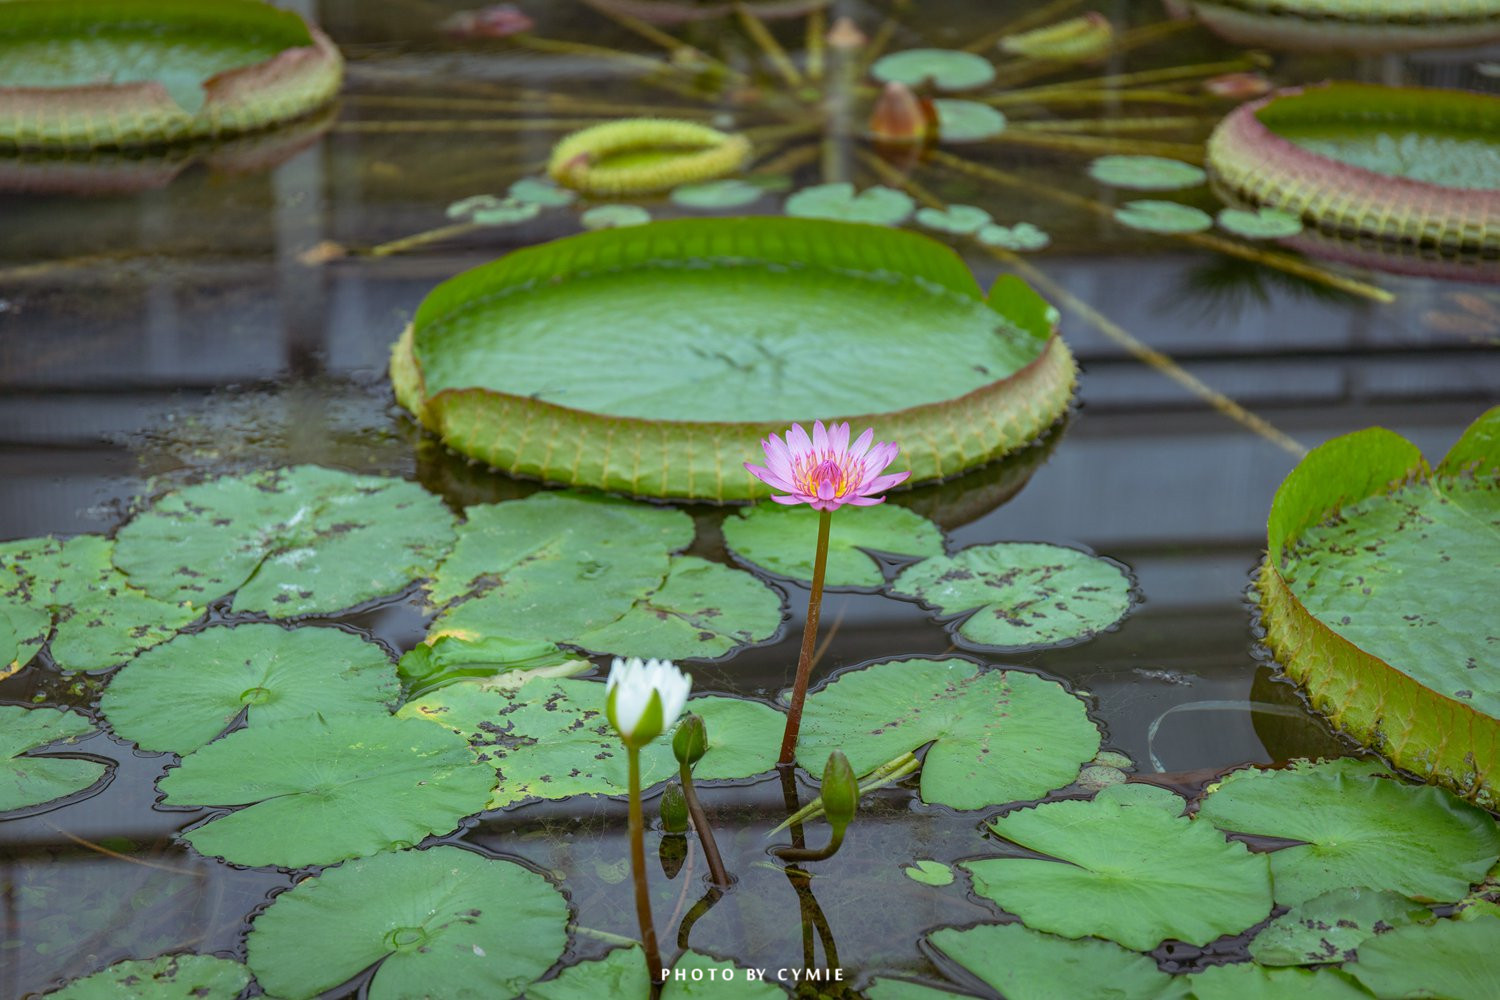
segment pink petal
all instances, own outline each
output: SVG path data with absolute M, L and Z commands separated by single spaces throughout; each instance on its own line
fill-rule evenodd
M 835 499 L 823 500 L 819 500 L 815 499 L 810 502 L 813 509 L 821 511 L 827 510 L 828 511 L 836 510 L 843 505 L 844 501 Z
M 876 477 L 868 483 L 861 486 L 859 492 L 867 495 L 881 492 L 904 481 L 910 476 L 910 471 L 885 475 Z
M 826 428 L 822 421 L 815 421 L 812 440 L 813 448 L 820 453 L 825 452 L 829 450 L 829 437 Z
M 773 435 L 763 442 L 763 449 L 766 455 L 768 467 L 782 478 L 789 480 L 793 474 L 794 466 L 791 456 L 784 442 L 777 436 Z
M 885 501 L 886 497 L 873 497 L 853 496 L 846 499 L 850 505 L 865 506 L 869 506 L 879 504 Z
M 772 495 L 771 499 L 775 502 L 786 505 L 792 505 L 807 502 L 807 498 L 794 495 L 790 496 L 784 495 Z
M 820 500 L 827 501 L 833 499 L 835 492 L 833 483 L 824 478 L 818 484 L 817 491 L 817 495 Z
M 849 451 L 850 456 L 856 458 L 864 456 L 868 450 L 873 439 L 873 428 L 867 428 L 857 439 Z
M 746 462 L 744 466 L 752 475 L 776 489 L 792 490 L 793 488 L 790 482 L 772 470 Z
M 887 467 L 896 457 L 899 452 L 899 447 L 893 443 L 878 443 L 872 449 L 867 459 L 867 469 L 872 473 L 877 473 Z
M 805 454 L 813 450 L 813 444 L 807 433 L 800 424 L 793 424 L 791 429 L 787 433 L 787 442 L 790 453 L 794 456 Z
M 843 422 L 833 426 L 830 430 L 829 439 L 831 450 L 837 453 L 847 453 L 850 431 L 848 422 Z

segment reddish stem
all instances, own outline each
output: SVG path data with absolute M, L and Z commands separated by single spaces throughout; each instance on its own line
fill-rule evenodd
M 820 518 L 814 569 L 801 651 L 779 759 L 779 766 L 791 765 L 794 761 L 805 697 L 808 686 L 817 634 L 826 565 L 832 510 L 822 510 Z

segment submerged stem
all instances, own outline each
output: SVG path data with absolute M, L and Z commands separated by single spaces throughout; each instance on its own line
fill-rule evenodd
M 710 825 L 697 796 L 691 773 L 691 766 L 686 762 L 682 762 L 680 770 L 682 788 L 692 822 L 702 845 L 713 883 L 728 889 L 730 883 Z
M 793 764 L 804 703 L 810 674 L 821 606 L 832 510 L 824 510 L 820 512 L 819 530 L 814 569 L 804 633 L 790 706 L 778 763 L 783 766 Z
M 829 843 L 823 848 L 817 849 L 787 845 L 780 845 L 770 849 L 772 854 L 786 862 L 822 861 L 832 857 L 839 849 L 844 838 L 844 829 L 834 828 Z
M 661 983 L 664 977 L 650 905 L 644 854 L 644 824 L 641 800 L 639 749 L 627 743 L 629 787 L 629 828 L 631 863 L 634 879 L 635 901 L 647 966 L 654 983 Z

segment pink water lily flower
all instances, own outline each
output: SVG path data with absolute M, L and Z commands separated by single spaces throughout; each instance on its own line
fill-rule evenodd
M 900 451 L 896 443 L 872 443 L 874 431 L 867 428 L 851 446 L 849 423 L 843 422 L 828 428 L 820 421 L 815 421 L 811 438 L 800 424 L 794 424 L 783 439 L 773 434 L 761 443 L 768 463 L 765 467 L 745 462 L 745 468 L 753 475 L 775 489 L 786 491 L 787 495 L 772 495 L 774 501 L 789 505 L 807 503 L 818 511 L 832 511 L 845 504 L 869 507 L 886 499 L 878 494 L 908 479 L 910 472 L 881 475 Z

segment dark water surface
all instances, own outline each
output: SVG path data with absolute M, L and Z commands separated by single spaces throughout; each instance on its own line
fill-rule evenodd
M 0 538 L 113 531 L 137 499 L 222 472 L 302 462 L 416 478 L 457 505 L 528 494 L 536 485 L 506 480 L 446 453 L 393 406 L 383 375 L 388 349 L 424 294 L 441 279 L 512 249 L 578 231 L 576 209 L 552 210 L 523 225 L 478 230 L 381 257 L 370 249 L 444 224 L 447 204 L 537 173 L 568 123 L 596 120 L 547 106 L 545 93 L 694 114 L 737 128 L 782 123 L 774 75 L 754 68 L 755 46 L 728 21 L 691 26 L 692 42 L 756 73 L 767 97 L 749 106 L 669 94 L 608 58 L 446 38 L 436 27 L 462 0 L 309 0 L 296 4 L 347 50 L 348 76 L 340 109 L 295 134 L 306 147 L 274 168 L 234 172 L 207 163 L 115 165 L 161 182 L 151 190 L 86 196 L 0 191 Z M 1083 366 L 1076 411 L 1045 445 L 1008 463 L 905 499 L 950 530 L 954 547 L 995 540 L 1043 540 L 1087 547 L 1130 566 L 1144 600 L 1119 629 L 1085 644 L 989 660 L 1046 672 L 1089 694 L 1108 745 L 1181 790 L 1196 789 L 1214 769 L 1337 751 L 1340 745 L 1258 653 L 1246 590 L 1264 545 L 1266 509 L 1301 447 L 1380 423 L 1438 456 L 1498 394 L 1500 296 L 1483 288 L 1390 276 L 1364 276 L 1396 297 L 1383 304 L 1189 243 L 1130 232 L 1102 215 L 924 163 L 911 176 L 946 201 L 983 205 L 1001 222 L 1031 221 L 1052 233 L 1053 246 L 1027 260 L 1076 299 L 1273 426 L 1281 438 L 1244 426 L 1136 357 L 1088 315 L 1064 303 L 1063 333 Z M 153 783 L 174 757 L 143 754 L 101 733 L 77 749 L 119 764 L 102 793 L 0 824 L 0 997 L 21 997 L 120 960 L 182 949 L 242 956 L 247 916 L 294 875 L 219 865 L 173 844 L 173 834 L 203 814 L 156 808 Z M 897 866 L 915 856 L 948 861 L 1000 849 L 980 835 L 982 816 L 924 804 L 900 786 L 877 794 L 836 859 L 819 867 L 811 887 L 854 986 L 877 974 L 934 974 L 919 941 L 926 928 L 994 919 L 993 904 L 915 884 Z M 610 934 L 634 937 L 622 800 L 534 804 L 483 817 L 458 836 L 472 846 L 561 874 L 581 925 L 575 956 L 603 954 Z M 739 887 L 693 926 L 694 946 L 764 968 L 803 964 L 803 905 L 767 855 L 764 835 L 784 814 L 780 784 L 766 780 L 705 793 Z M 917 606 L 865 595 L 830 595 L 822 619 L 838 628 L 815 677 L 874 658 L 950 651 L 949 635 Z M 1106 98 L 1078 107 L 1021 101 L 1005 109 L 1014 122 L 1175 117 L 1186 121 L 1153 130 L 1099 126 L 1086 134 L 1197 145 L 1229 105 L 1186 86 L 1182 103 Z M 1278 84 L 1331 77 L 1483 87 L 1472 52 L 1374 58 L 1280 57 L 1266 71 Z M 769 697 L 791 679 L 806 592 L 785 586 L 794 613 L 778 642 L 693 670 L 697 689 Z M 1122 200 L 1083 175 L 1095 152 L 999 141 L 961 148 L 962 155 L 1045 187 Z M 1024 3 L 922 3 L 901 13 L 895 47 L 961 45 L 1028 8 Z M 1065 69 L 1037 83 L 1239 58 L 1241 50 L 1188 27 L 1093 66 Z M 104 678 L 61 675 L 43 658 L 0 685 L 0 703 L 93 706 Z M 581 3 L 529 3 L 540 36 L 656 52 Z M 341 619 L 400 653 L 421 640 L 426 620 L 410 595 Z M 702 857 L 690 857 L 678 879 L 653 882 L 669 958 L 678 920 L 701 895 Z M 1161 18 L 1155 3 L 1100 5 L 1116 24 L 1141 27 Z M 717 509 L 699 508 L 699 551 L 720 552 Z M 872 35 L 888 6 L 839 3 Z M 813 157 L 794 170 L 795 186 L 839 178 Z M 1002 267 L 963 241 L 975 274 L 986 287 Z M 1157 956 L 1171 970 L 1205 960 L 1190 950 Z M 852 180 L 876 183 L 854 144 Z M 684 213 L 663 200 L 638 200 L 660 218 Z M 789 49 L 801 39 L 798 22 L 776 29 Z M 327 240 L 351 252 L 309 256 Z

